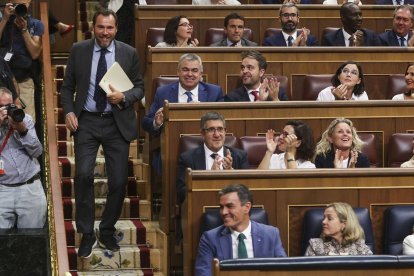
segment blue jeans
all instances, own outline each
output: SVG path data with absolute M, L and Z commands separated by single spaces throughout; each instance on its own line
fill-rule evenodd
M 45 195 L 42 184 L 40 180 L 36 180 L 31 184 L 27 184 L 16 187 L 8 187 L 5 185 L 0 185 L 0 228 L 6 229 L 13 228 L 16 224 L 18 228 L 43 228 L 46 220 L 46 216 L 47 204 Z

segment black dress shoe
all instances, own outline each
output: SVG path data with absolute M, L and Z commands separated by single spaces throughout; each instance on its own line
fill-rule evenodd
M 96 246 L 97 242 L 95 235 L 96 234 L 92 234 L 84 233 L 82 237 L 81 243 L 78 252 L 78 256 L 82 258 L 88 258 L 90 257 L 92 253 L 92 249 Z
M 117 243 L 115 237 L 112 235 L 100 235 L 99 238 L 99 243 L 100 247 L 116 252 L 117 251 L 121 248 L 120 247 Z

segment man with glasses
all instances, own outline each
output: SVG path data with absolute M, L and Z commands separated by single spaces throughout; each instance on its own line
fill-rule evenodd
M 248 169 L 247 153 L 242 150 L 230 147 L 224 145 L 226 133 L 226 123 L 224 117 L 217 112 L 212 111 L 207 113 L 201 117 L 200 126 L 200 133 L 203 139 L 204 143 L 196 148 L 185 152 L 180 155 L 179 160 L 176 186 L 178 203 L 182 204 L 185 198 L 186 193 L 185 176 L 187 168 L 190 168 L 196 170 L 223 170 L 244 169 Z
M 413 25 L 414 17 L 414 10 L 412 6 L 408 5 L 401 5 L 396 8 L 394 12 L 392 30 L 387 31 L 383 33 L 379 34 L 380 41 L 382 46 L 397 46 L 405 47 L 414 45 L 414 38 L 412 29 Z
M 227 37 L 210 45 L 211 46 L 228 46 L 232 47 L 253 46 L 257 46 L 257 43 L 243 38 L 244 30 L 244 21 L 245 23 L 244 17 L 236 13 L 231 13 L 225 17 L 224 22 L 224 31 Z
M 281 23 L 282 28 L 282 32 L 278 32 L 277 34 L 267 37 L 263 42 L 263 46 L 276 46 L 289 47 L 312 46 L 319 46 L 316 37 L 310 35 L 310 31 L 304 27 L 300 30 L 296 30 L 299 23 L 299 10 L 297 6 L 293 3 L 289 2 L 282 5 L 280 9 L 279 15 L 279 19 Z
M 240 74 L 240 78 L 242 82 L 242 86 L 230 92 L 225 96 L 224 101 L 229 102 L 245 102 L 268 101 L 286 101 L 288 98 L 284 90 L 277 79 L 273 77 L 264 77 L 267 66 L 267 62 L 264 56 L 260 52 L 252 50 L 253 51 L 242 52 L 241 54 L 242 60 Z
M 143 129 L 152 134 L 158 134 L 164 121 L 163 112 L 162 112 L 165 99 L 172 103 L 207 102 L 216 102 L 223 101 L 223 92 L 221 87 L 216 85 L 206 83 L 202 81 L 203 68 L 201 59 L 197 54 L 188 53 L 181 56 L 178 63 L 177 72 L 179 80 L 176 82 L 157 88 L 154 99 L 149 111 L 145 117 L 143 123 Z
M 321 46 L 343 46 L 348 47 L 371 46 L 380 46 L 381 44 L 377 34 L 370 30 L 362 28 L 362 20 L 363 22 L 362 12 L 359 6 L 354 3 L 348 2 L 341 6 L 340 10 L 340 14 L 341 20 L 343 27 L 338 29 L 337 31 L 329 32 L 323 36 Z

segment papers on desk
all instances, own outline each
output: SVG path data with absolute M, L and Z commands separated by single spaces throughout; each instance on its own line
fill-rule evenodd
M 133 88 L 133 84 L 128 77 L 124 71 L 121 67 L 118 62 L 114 62 L 112 66 L 108 69 L 106 73 L 103 77 L 99 84 L 102 89 L 108 94 L 112 92 L 111 91 L 109 87 L 109 83 L 110 84 L 115 88 L 121 92 L 124 92 Z

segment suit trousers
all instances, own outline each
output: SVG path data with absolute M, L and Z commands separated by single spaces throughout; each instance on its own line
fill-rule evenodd
M 76 171 L 74 185 L 75 189 L 76 211 L 76 221 L 77 231 L 81 233 L 94 233 L 95 209 L 94 180 L 94 170 L 98 149 L 102 144 L 105 160 L 105 169 L 107 173 L 108 181 L 108 193 L 105 207 L 99 227 L 100 235 L 112 235 L 115 231 L 115 224 L 119 218 L 122 210 L 128 177 L 128 170 L 129 142 L 123 138 L 119 130 L 113 117 L 99 117 L 87 112 L 82 112 L 78 121 L 79 124 L 78 129 L 74 135 L 75 147 L 75 167 Z

